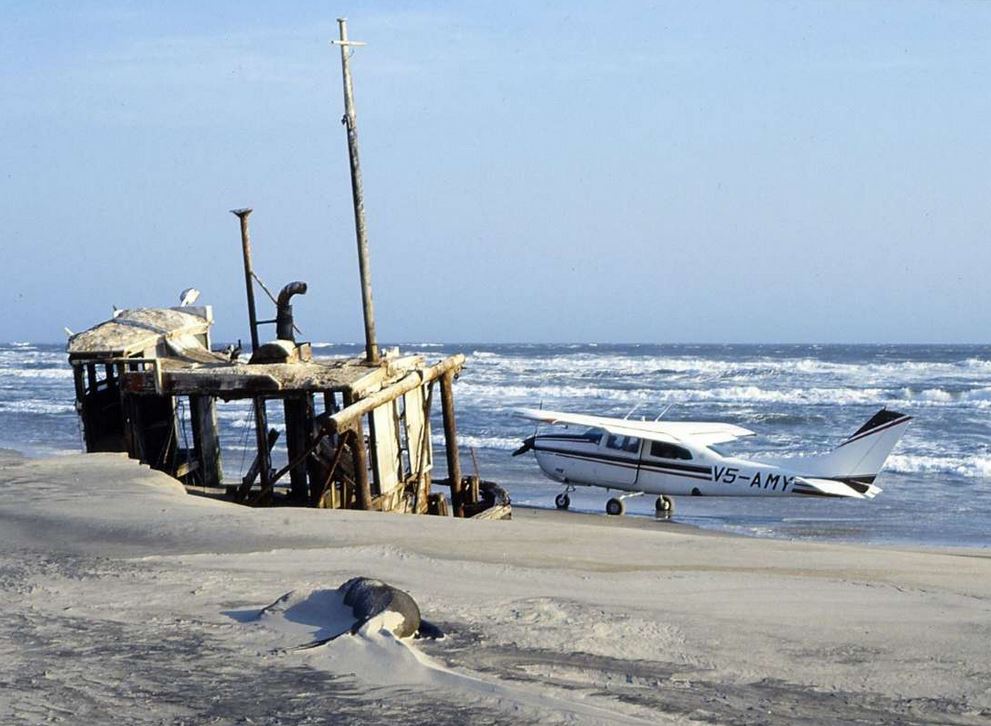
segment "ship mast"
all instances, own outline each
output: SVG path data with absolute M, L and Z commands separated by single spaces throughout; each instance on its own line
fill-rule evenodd
M 363 188 L 360 167 L 356 116 L 350 67 L 351 46 L 364 46 L 366 43 L 348 40 L 346 18 L 338 18 L 340 38 L 330 43 L 341 47 L 341 55 L 345 109 L 342 121 L 346 128 L 350 163 L 350 169 L 361 288 L 366 350 L 366 359 L 368 363 L 378 363 L 379 354 L 376 338 L 370 275 L 370 267 L 367 236 L 363 197 Z

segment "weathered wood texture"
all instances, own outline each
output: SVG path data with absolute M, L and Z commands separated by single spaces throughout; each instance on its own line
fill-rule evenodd
M 376 408 L 416 388 L 432 381 L 451 371 L 457 371 L 464 365 L 465 357 L 461 354 L 456 354 L 434 365 L 409 373 L 400 380 L 347 406 L 329 418 L 328 424 L 332 431 L 340 431 L 350 427 L 352 422 Z
M 349 59 L 351 52 L 350 46 L 364 44 L 348 41 L 346 20 L 338 19 L 340 34 L 340 40 L 336 42 L 341 48 L 342 72 L 345 103 L 344 123 L 346 127 L 349 154 L 356 236 L 358 254 L 366 344 L 366 358 L 369 363 L 378 362 L 379 354 L 376 339 L 369 256 L 363 196 L 363 186 L 360 165 L 356 115 Z
M 184 309 L 164 308 L 140 308 L 121 311 L 116 317 L 70 337 L 67 347 L 70 359 L 103 358 L 149 354 L 154 354 L 160 341 L 165 337 L 207 335 L 212 321 L 212 313 L 209 307 Z
M 209 396 L 190 396 L 190 416 L 195 449 L 197 458 L 199 462 L 200 481 L 203 486 L 220 486 L 222 482 L 222 460 L 215 399 Z
M 512 518 L 512 509 L 510 505 L 504 505 L 498 504 L 480 511 L 471 518 L 478 519 L 501 520 Z
M 453 397 L 453 386 L 454 374 L 453 370 L 446 370 L 440 378 L 442 411 L 445 437 L 445 446 L 449 480 L 451 491 L 451 504 L 454 517 L 464 517 L 464 505 L 462 493 L 462 478 L 460 460 L 457 444 L 455 413 Z
M 284 401 L 284 413 L 286 429 L 286 442 L 289 460 L 292 464 L 289 472 L 290 478 L 290 495 L 292 500 L 298 503 L 305 503 L 309 497 L 307 481 L 307 469 L 305 457 L 310 444 L 313 412 L 311 395 L 289 398 Z
M 353 447 L 357 505 L 359 509 L 367 510 L 371 508 L 372 500 L 368 471 L 368 457 L 362 421 L 360 417 L 352 423 L 354 434 L 354 443 Z

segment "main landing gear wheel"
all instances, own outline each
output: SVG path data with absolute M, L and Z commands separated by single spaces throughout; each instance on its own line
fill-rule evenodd
M 570 505 L 570 498 L 566 492 L 564 492 L 556 496 L 555 500 L 555 504 L 558 510 L 567 510 Z
M 625 511 L 625 504 L 620 498 L 610 498 L 606 504 L 606 512 L 608 515 L 617 516 L 623 515 Z
M 659 495 L 655 502 L 655 513 L 659 516 L 669 516 L 673 514 L 674 510 L 674 503 L 673 499 L 665 495 Z

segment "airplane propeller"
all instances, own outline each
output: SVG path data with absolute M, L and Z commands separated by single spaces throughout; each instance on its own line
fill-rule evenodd
M 534 441 L 535 437 L 532 436 L 525 439 L 520 447 L 512 453 L 512 456 L 515 457 L 524 453 L 525 453 L 533 448 Z

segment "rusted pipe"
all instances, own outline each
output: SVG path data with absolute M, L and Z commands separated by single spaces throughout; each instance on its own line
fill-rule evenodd
M 253 287 L 252 255 L 250 241 L 248 217 L 253 210 L 249 208 L 231 210 L 231 213 L 239 218 L 246 289 L 249 323 L 253 352 L 259 348 L 256 311 Z
M 307 293 L 307 283 L 300 281 L 290 283 L 283 287 L 277 298 L 276 337 L 281 340 L 288 340 L 295 343 L 293 312 L 291 301 L 293 296 Z

